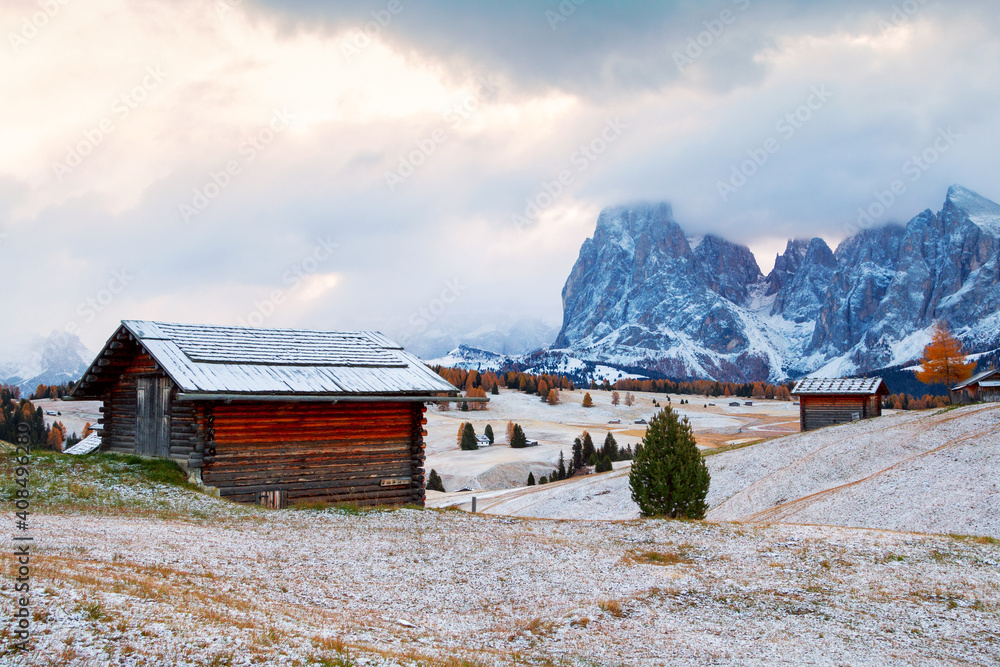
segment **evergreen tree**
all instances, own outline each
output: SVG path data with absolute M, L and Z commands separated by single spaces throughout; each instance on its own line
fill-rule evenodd
M 513 448 L 527 448 L 527 440 L 522 428 L 521 428 L 519 424 L 515 424 L 513 428 L 513 434 L 511 438 L 510 446 Z
M 666 516 L 672 518 L 702 519 L 707 509 L 705 501 L 710 483 L 710 475 L 696 444 L 688 419 L 679 419 L 676 413 L 668 406 L 651 419 L 641 446 L 637 448 L 629 479 L 633 500 L 639 505 L 642 516 Z
M 583 446 L 582 439 L 578 437 L 574 439 L 572 450 L 573 456 L 572 464 L 574 469 L 577 470 L 581 469 L 584 465 L 584 460 L 582 452 Z
M 567 473 L 564 455 L 561 449 L 560 454 L 558 468 L 558 480 L 565 480 L 567 477 Z
M 460 448 L 463 450 L 478 450 L 478 445 L 474 429 L 471 423 L 466 423 L 463 430 Z
M 610 431 L 606 437 L 601 450 L 602 457 L 606 457 L 611 461 L 620 461 L 618 445 L 613 435 Z
M 491 394 L 494 395 L 499 395 L 499 391 L 498 384 L 494 384 L 491 389 Z
M 488 439 L 491 445 L 495 443 L 495 439 L 493 430 L 491 425 L 487 424 L 484 430 L 484 434 Z
M 539 484 L 542 485 L 547 484 L 548 480 L 546 476 L 542 476 L 539 481 Z
M 613 470 L 613 466 L 610 460 L 607 456 L 605 456 L 598 459 L 595 466 L 595 473 L 601 473 L 608 472 Z
M 593 406 L 593 401 L 591 396 L 588 391 L 583 397 L 582 406 L 586 408 L 589 408 Z
M 469 411 L 469 405 L 467 402 L 463 402 L 462 401 L 460 410 L 463 411 Z
M 582 458 L 585 465 L 593 465 L 596 452 L 594 444 L 589 432 L 583 431 Z
M 430 472 L 428 480 L 426 484 L 426 489 L 441 492 L 446 492 L 442 481 L 436 470 L 432 469 Z
M 536 485 L 536 481 L 532 471 L 531 473 L 529 470 L 529 474 L 527 480 L 527 486 L 532 486 Z

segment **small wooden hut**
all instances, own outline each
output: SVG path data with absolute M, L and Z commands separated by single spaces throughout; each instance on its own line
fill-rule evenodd
M 881 397 L 889 393 L 882 378 L 862 378 L 850 379 L 828 378 L 808 378 L 798 381 L 791 394 L 799 398 L 800 408 L 800 427 L 803 432 L 826 426 L 850 422 L 868 418 L 881 416 Z
M 330 332 L 173 324 L 124 320 L 71 393 L 70 399 L 103 401 L 101 450 L 175 459 L 188 471 L 190 479 L 231 500 L 275 506 L 304 501 L 356 502 L 362 505 L 424 503 L 424 404 L 444 400 L 485 400 L 456 397 L 458 390 L 398 345 L 376 332 Z
M 979 402 L 1000 402 L 1000 370 L 992 369 L 977 374 L 965 381 L 956 385 L 950 389 L 951 402 L 957 404 L 963 404 Z

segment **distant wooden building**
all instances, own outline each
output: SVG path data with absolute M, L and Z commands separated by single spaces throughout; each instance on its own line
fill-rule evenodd
M 952 403 L 961 404 L 980 402 L 1000 402 L 1000 370 L 992 369 L 976 374 L 967 380 L 952 387 L 949 392 Z
M 71 399 L 103 401 L 101 450 L 176 459 L 193 480 L 215 490 L 221 497 L 245 503 L 259 502 L 273 506 L 304 501 L 356 502 L 362 505 L 424 503 L 424 405 L 459 391 L 410 354 L 377 332 L 328 332 L 171 324 L 143 321 L 123 321 L 70 395 Z
M 791 393 L 799 398 L 801 431 L 807 431 L 826 426 L 850 422 L 868 418 L 881 416 L 881 397 L 889 393 L 881 378 L 838 379 L 825 378 L 806 378 L 798 382 Z

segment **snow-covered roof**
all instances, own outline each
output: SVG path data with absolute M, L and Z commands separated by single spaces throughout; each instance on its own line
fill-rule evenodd
M 877 378 L 806 378 L 798 381 L 791 393 L 795 395 L 838 395 L 842 394 L 861 395 L 874 395 L 888 392 L 882 379 Z
M 178 324 L 131 320 L 126 320 L 91 366 L 73 397 L 77 398 L 95 393 L 89 386 L 112 379 L 105 359 L 115 356 L 115 342 L 124 336 L 137 342 L 174 382 L 185 397 L 319 396 L 425 394 L 459 391 L 431 370 L 419 359 L 378 332 L 316 331 Z
M 85 455 L 93 452 L 100 448 L 102 440 L 99 432 L 93 432 L 75 445 L 65 450 L 63 453 L 73 455 Z
M 993 376 L 997 376 L 1000 380 L 1000 370 L 996 369 L 989 369 L 991 370 L 984 371 L 974 375 L 965 381 L 954 386 L 952 390 L 959 390 L 972 385 L 982 383 L 982 381 Z

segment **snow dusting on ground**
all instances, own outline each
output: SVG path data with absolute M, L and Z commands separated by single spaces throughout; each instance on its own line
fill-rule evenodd
M 160 665 L 339 664 L 378 665 L 553 665 L 996 664 L 1000 659 L 1000 548 L 994 543 L 850 529 L 661 521 L 605 522 L 540 521 L 426 510 L 347 513 L 336 510 L 256 510 L 247 515 L 203 519 L 51 514 L 39 518 L 35 606 L 35 649 L 29 661 L 7 653 L 3 664 L 76 665 Z

